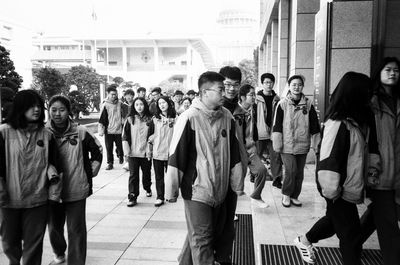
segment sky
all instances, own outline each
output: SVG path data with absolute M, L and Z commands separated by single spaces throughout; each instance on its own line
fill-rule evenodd
M 176 33 L 206 34 L 215 30 L 217 15 L 222 9 L 239 8 L 258 13 L 259 0 L 253 0 L 96 0 L 25 0 L 9 0 L 3 2 L 0 12 L 0 19 L 10 20 L 30 28 L 35 32 L 43 32 L 48 36 L 79 36 L 93 31 L 94 23 L 91 15 L 95 12 L 97 19 L 95 24 L 96 29 L 105 33 L 112 32 L 117 33 L 131 31 L 137 33 Z

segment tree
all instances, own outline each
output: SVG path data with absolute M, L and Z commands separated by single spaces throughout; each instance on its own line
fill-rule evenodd
M 185 89 L 183 84 L 179 82 L 175 82 L 170 80 L 164 80 L 158 85 L 162 88 L 162 92 L 164 95 L 171 96 L 172 96 L 176 90 L 179 90 L 184 91 Z
M 114 78 L 113 77 L 113 82 L 119 86 L 120 84 L 124 82 L 124 79 L 122 77 L 118 77 L 118 76 Z
M 0 45 L 0 86 L 3 87 L 8 87 L 12 89 L 16 92 L 17 92 L 19 88 L 20 88 L 23 81 L 22 77 L 15 71 L 14 63 L 13 62 L 10 58 L 9 56 L 10 54 L 4 47 Z
M 100 83 L 106 83 L 102 76 L 95 72 L 95 69 L 87 66 L 80 65 L 72 67 L 67 74 L 65 74 L 65 78 L 67 87 L 72 87 L 70 86 L 75 85 L 84 98 L 84 102 L 85 112 L 89 110 L 89 107 L 92 111 L 95 108 L 99 108 L 100 102 Z
M 241 69 L 242 73 L 242 83 L 245 84 L 249 84 L 255 87 L 257 86 L 257 80 L 256 69 L 255 64 L 253 60 L 245 59 L 243 59 L 243 60 L 239 62 L 238 67 Z
M 47 102 L 53 95 L 62 94 L 66 95 L 68 90 L 65 85 L 65 81 L 63 75 L 56 69 L 48 67 L 44 67 L 46 68 L 41 68 L 33 71 L 33 81 L 32 88 L 38 91 Z

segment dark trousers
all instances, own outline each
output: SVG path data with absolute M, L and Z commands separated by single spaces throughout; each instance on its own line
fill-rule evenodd
M 106 132 L 105 137 L 105 143 L 107 155 L 107 163 L 109 164 L 113 164 L 114 160 L 113 151 L 113 145 L 115 141 L 116 148 L 116 152 L 118 157 L 120 158 L 124 156 L 122 146 L 122 141 L 121 134 L 107 134 Z
M 151 192 L 151 161 L 150 161 L 146 158 L 129 157 L 128 161 L 129 165 L 129 171 L 130 171 L 128 187 L 129 191 L 129 195 L 132 199 L 136 199 L 139 195 L 140 194 L 139 187 L 139 168 L 141 168 L 142 172 L 142 179 L 143 189 L 147 191 L 147 192 Z
M 361 227 L 362 231 L 360 239 L 362 245 L 374 231 L 376 228 L 384 263 L 385 265 L 400 264 L 400 231 L 398 223 L 398 219 L 395 200 L 395 192 L 392 190 L 371 190 L 370 194 L 372 202 L 369 206 L 367 210 L 363 215 L 361 219 Z
M 155 175 L 156 183 L 157 199 L 165 200 L 164 199 L 165 187 L 164 176 L 167 169 L 168 161 L 153 159 L 153 163 Z
M 254 177 L 254 189 L 250 197 L 254 199 L 261 199 L 261 194 L 263 189 L 265 185 L 266 180 L 269 179 L 270 181 L 270 176 L 267 169 L 261 161 L 259 155 L 255 154 L 249 157 L 249 165 L 248 165 L 250 172 Z
M 9 265 L 19 265 L 22 256 L 23 264 L 26 265 L 41 265 L 43 248 L 43 239 L 46 227 L 48 204 L 37 207 L 20 209 L 0 208 L 0 220 L 1 222 L 0 231 L 3 249 L 5 254 L 9 260 Z
M 86 212 L 86 199 L 85 199 L 73 202 L 67 202 L 59 204 L 50 204 L 49 211 L 49 216 L 48 227 L 50 242 L 54 253 L 58 256 L 64 255 L 67 247 L 67 244 L 64 235 L 64 225 L 67 220 L 68 244 L 68 252 L 67 256 L 68 264 L 80 265 L 84 265 L 86 260 L 87 246 Z
M 361 231 L 360 222 L 357 209 L 356 204 L 348 202 L 340 198 L 334 202 L 331 200 L 326 200 L 327 204 L 326 215 L 318 220 L 310 230 L 306 233 L 306 237 L 310 243 L 315 243 L 323 239 L 328 238 L 336 234 L 340 241 L 340 249 L 342 256 L 344 265 L 361 265 L 361 253 L 362 247 L 358 239 Z
M 265 150 L 267 150 L 269 154 L 270 158 L 271 171 L 272 177 L 274 181 L 278 178 L 282 178 L 282 162 L 281 155 L 273 150 L 272 141 L 270 140 L 259 140 L 258 143 L 258 153 L 261 158 L 264 151 Z
M 282 194 L 289 196 L 292 198 L 297 199 L 301 193 L 302 185 L 304 177 L 304 169 L 306 161 L 307 154 L 301 154 L 297 155 L 281 153 L 282 160 L 285 168 L 285 174 L 283 179 L 282 188 Z

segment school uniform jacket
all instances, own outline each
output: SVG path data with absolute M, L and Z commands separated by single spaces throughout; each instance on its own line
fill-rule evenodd
M 147 156 L 146 148 L 148 143 L 147 142 L 150 134 L 152 134 L 154 130 L 154 127 L 151 121 L 151 117 L 145 117 L 141 118 L 135 114 L 135 117 L 128 117 L 124 124 L 122 136 L 122 141 L 124 154 L 126 154 L 131 157 L 144 158 Z
M 234 120 L 230 112 L 223 107 L 213 111 L 207 109 L 203 103 L 199 100 L 195 100 L 190 108 L 184 112 L 178 117 L 172 138 L 166 178 L 166 199 L 177 199 L 180 187 L 183 199 L 192 200 L 204 203 L 212 207 L 219 205 L 223 202 L 226 196 L 229 184 L 233 190 L 238 193 L 243 193 L 243 186 L 239 184 L 242 177 L 242 171 L 238 143 L 235 133 L 235 127 Z
M 100 135 L 109 134 L 122 134 L 122 127 L 125 121 L 125 119 L 128 113 L 129 106 L 120 102 L 119 100 L 113 101 L 106 99 L 101 107 L 99 120 L 98 125 L 98 130 Z
M 85 127 L 78 125 L 72 121 L 68 121 L 68 125 L 65 131 L 62 133 L 57 132 L 52 122 L 48 122 L 46 125 L 47 129 L 54 134 L 57 144 L 60 156 L 60 160 L 64 174 L 63 181 L 63 186 L 61 196 L 62 202 L 70 202 L 85 199 L 93 193 L 92 186 L 92 178 L 96 176 L 99 172 L 102 160 L 102 147 L 100 143 Z
M 263 96 L 262 95 L 263 91 L 262 90 L 257 93 L 256 98 L 256 104 L 257 110 L 256 115 L 257 113 L 256 123 L 258 131 L 258 139 L 261 140 L 268 140 L 271 138 L 272 128 L 274 113 L 275 108 L 280 99 L 278 95 L 276 95 L 275 91 L 272 91 L 273 98 L 272 103 L 272 112 L 270 116 L 272 120 L 268 121 L 267 119 L 268 115 L 268 108 Z M 268 126 L 269 123 L 272 126 Z

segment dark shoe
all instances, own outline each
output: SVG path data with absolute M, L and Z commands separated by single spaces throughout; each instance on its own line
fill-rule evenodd
M 127 203 L 127 207 L 132 207 L 136 205 L 137 205 L 137 200 L 135 199 L 130 199 Z
M 277 179 L 274 181 L 273 180 L 272 186 L 277 187 L 275 188 L 281 189 L 282 188 L 282 184 L 279 178 Z
M 113 165 L 112 164 L 108 164 L 106 168 L 106 170 L 112 170 L 113 169 Z
M 121 156 L 119 158 L 119 164 L 123 164 L 124 162 L 124 158 L 125 157 Z
M 154 205 L 155 207 L 159 207 L 164 204 L 164 200 L 158 199 L 157 199 Z
M 148 191 L 147 193 L 146 191 L 146 197 L 152 197 L 152 191 Z
M 255 179 L 255 175 L 250 173 L 250 182 L 253 183 L 254 183 Z

